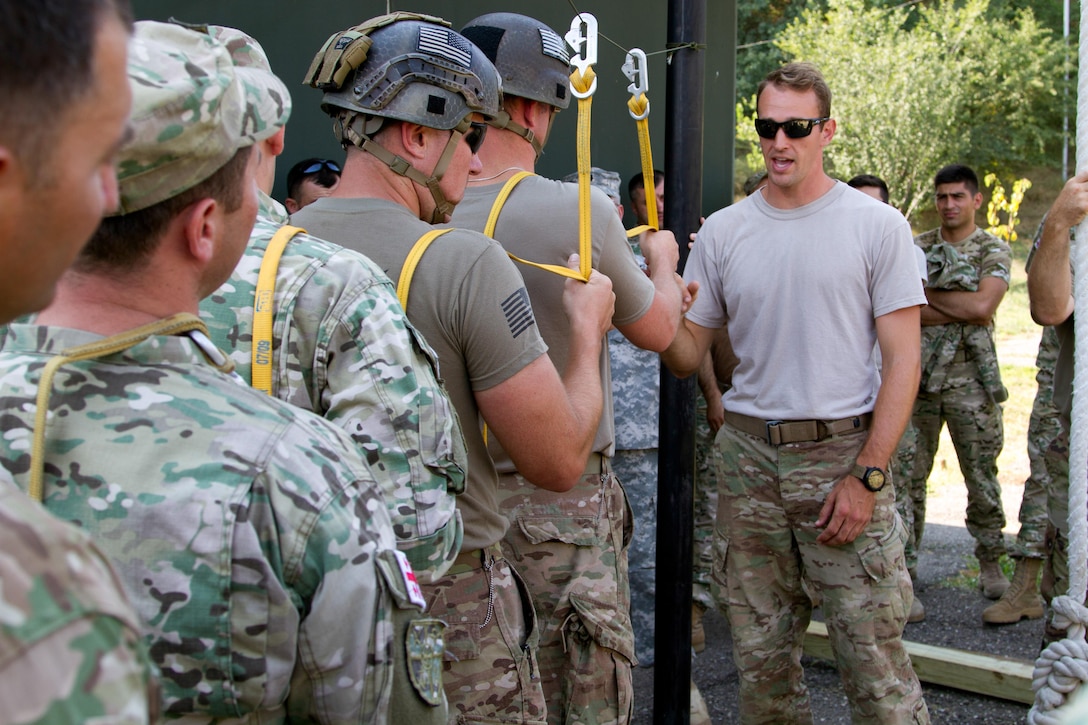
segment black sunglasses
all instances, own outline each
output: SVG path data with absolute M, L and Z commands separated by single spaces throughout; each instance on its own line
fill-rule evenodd
M 828 121 L 831 117 L 822 118 L 792 119 L 780 122 L 770 119 L 756 118 L 755 123 L 755 128 L 758 135 L 762 138 L 770 140 L 775 138 L 779 128 L 783 129 L 787 137 L 793 139 L 803 138 L 810 135 L 815 125 Z
M 488 126 L 485 122 L 470 122 L 470 128 L 464 133 L 463 138 L 468 145 L 473 155 L 477 154 L 485 138 Z
M 337 174 L 341 174 L 341 169 L 339 165 L 332 161 L 328 160 L 322 160 L 314 163 L 302 170 L 301 174 L 306 175 L 316 173 L 323 169 L 326 169 Z

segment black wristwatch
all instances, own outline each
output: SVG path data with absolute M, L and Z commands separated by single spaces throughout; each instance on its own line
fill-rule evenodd
M 883 489 L 887 481 L 887 477 L 884 471 L 877 467 L 866 467 L 856 462 L 850 473 L 861 481 L 865 488 L 872 492 L 878 492 Z

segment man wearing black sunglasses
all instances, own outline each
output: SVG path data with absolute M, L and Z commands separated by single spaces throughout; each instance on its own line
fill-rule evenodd
M 310 158 L 301 161 L 292 166 L 287 175 L 287 196 L 283 202 L 288 214 L 293 214 L 317 199 L 330 195 L 340 181 L 341 166 L 330 159 Z
M 718 433 L 719 502 L 715 580 L 730 623 L 741 682 L 741 722 L 812 723 L 811 710 L 798 656 L 813 607 L 801 579 L 805 577 L 820 596 L 832 646 L 856 722 L 929 723 L 929 715 L 901 637 L 912 595 L 903 552 L 904 533 L 885 471 L 908 420 L 919 377 L 919 306 L 926 301 L 916 269 L 910 227 L 898 211 L 834 180 L 823 171 L 823 151 L 835 135 L 830 90 L 815 65 L 791 62 L 767 75 L 757 91 L 757 130 L 769 180 L 762 190 L 710 216 L 699 233 L 685 271 L 685 279 L 700 282 L 700 293 L 663 360 L 678 376 L 695 373 L 717 329 L 726 323 L 739 362 L 723 400 L 725 424 Z M 881 377 L 872 365 L 873 344 L 879 344 L 883 361 Z

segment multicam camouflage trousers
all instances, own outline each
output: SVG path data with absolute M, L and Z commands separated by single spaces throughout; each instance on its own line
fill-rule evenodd
M 540 638 L 537 653 L 541 682 L 547 703 L 548 724 L 622 725 L 629 722 L 633 711 L 632 665 L 634 658 L 627 559 L 629 515 L 622 486 L 607 466 L 607 460 L 595 455 L 599 472 L 587 474 L 567 493 L 553 493 L 538 488 L 516 473 L 500 475 L 500 501 L 512 524 L 502 543 L 503 549 L 525 579 L 540 620 Z
M 782 725 L 812 723 L 812 714 L 800 660 L 813 606 L 801 583 L 804 575 L 820 595 L 832 647 L 855 723 L 929 723 L 929 717 L 920 686 L 900 638 L 914 596 L 902 553 L 905 532 L 895 509 L 894 493 L 889 486 L 878 492 L 873 517 L 865 532 L 850 544 L 832 547 L 816 543 L 818 513 L 836 483 L 849 471 L 866 437 L 865 433 L 837 436 L 818 443 L 797 443 L 775 446 L 726 426 L 717 435 L 719 499 L 715 538 L 714 586 L 731 626 L 735 661 L 740 675 L 740 722 Z
M 711 574 L 713 563 L 713 545 L 714 523 L 717 511 L 718 489 L 714 459 L 717 450 L 714 444 L 714 436 L 706 419 L 706 401 L 700 394 L 696 414 L 696 433 L 695 444 L 696 466 L 693 494 L 694 498 L 693 521 L 693 601 L 706 609 L 714 608 L 715 604 L 711 590 Z
M 915 402 L 912 422 L 918 435 L 910 486 L 911 495 L 915 502 L 915 530 L 924 520 L 924 503 L 925 489 L 938 447 L 942 424 L 947 424 L 967 490 L 966 527 L 976 540 L 975 555 L 979 560 L 996 560 L 1007 552 L 1002 531 L 1006 523 L 997 476 L 997 459 L 1003 447 L 1002 409 L 983 388 L 973 361 L 949 364 L 942 391 L 938 393 L 920 393 Z M 916 544 L 922 543 L 918 534 Z
M 909 570 L 916 569 L 923 535 L 925 521 L 926 491 L 924 483 L 918 491 L 911 487 L 911 474 L 915 455 L 917 435 L 912 423 L 908 421 L 905 431 L 897 446 L 890 465 L 891 481 L 895 491 L 897 509 L 907 534 L 904 546 L 904 557 Z
M 449 723 L 518 723 L 526 725 L 545 724 L 545 704 L 533 655 L 536 638 L 535 617 L 525 584 L 504 557 L 500 547 L 496 544 L 489 548 L 460 553 L 448 572 L 435 583 L 422 586 L 429 616 L 446 621 L 443 684 L 449 704 Z
M 1046 554 L 1040 588 L 1042 594 L 1048 605 L 1055 597 L 1067 594 L 1070 584 L 1068 555 L 1069 535 L 1069 432 L 1063 428 L 1045 453 L 1045 462 L 1049 478 L 1048 501 L 1048 523 L 1045 542 Z M 1067 632 L 1055 627 L 1052 622 L 1054 611 L 1048 607 L 1043 644 L 1063 639 Z
M 1050 445 L 1060 432 L 1060 417 L 1053 404 L 1053 375 L 1059 346 L 1055 329 L 1051 327 L 1044 327 L 1036 360 L 1037 372 L 1036 376 L 1037 390 L 1029 420 L 1027 435 L 1027 449 L 1030 467 L 1030 476 L 1025 482 L 1023 495 L 1018 518 L 1020 526 L 1016 541 L 1010 548 L 1010 555 L 1017 558 L 1044 558 L 1046 550 L 1045 536 L 1047 528 L 1047 500 L 1050 481 L 1045 458 Z

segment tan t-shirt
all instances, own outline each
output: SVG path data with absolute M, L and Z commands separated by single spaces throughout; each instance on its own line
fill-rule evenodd
M 479 233 L 458 230 L 440 237 L 427 249 L 413 275 L 406 309 L 408 317 L 438 354 L 439 371 L 461 420 L 469 456 L 468 482 L 465 493 L 457 497 L 465 528 L 463 550 L 479 549 L 501 540 L 508 526 L 507 519 L 499 513 L 495 497 L 497 474 L 485 447 L 474 391 L 488 389 L 506 381 L 548 350 L 539 332 L 522 277 L 499 245 Z M 367 255 L 396 282 L 408 253 L 418 239 L 433 228 L 393 202 L 374 199 L 322 198 L 292 216 L 292 222 L 316 236 Z
M 494 235 L 506 250 L 526 260 L 564 266 L 568 257 L 579 249 L 578 185 L 532 176 L 521 181 L 507 200 L 499 216 Z M 637 322 L 650 308 L 654 299 L 654 286 L 635 260 L 622 223 L 611 200 L 601 190 L 593 189 L 591 206 L 593 267 L 611 279 L 616 299 L 613 324 L 620 327 Z M 562 295 L 565 278 L 527 265 L 518 265 L 530 294 L 540 329 L 556 368 L 563 372 L 569 357 L 569 323 L 562 305 Z M 483 186 L 470 184 L 452 219 L 452 226 L 483 231 L 495 199 L 503 187 L 502 182 Z M 600 370 L 604 395 L 604 404 L 593 450 L 610 456 L 614 453 L 615 435 L 609 353 L 606 342 L 601 351 Z M 490 449 L 499 471 L 507 472 L 515 470 L 506 453 L 492 442 Z

